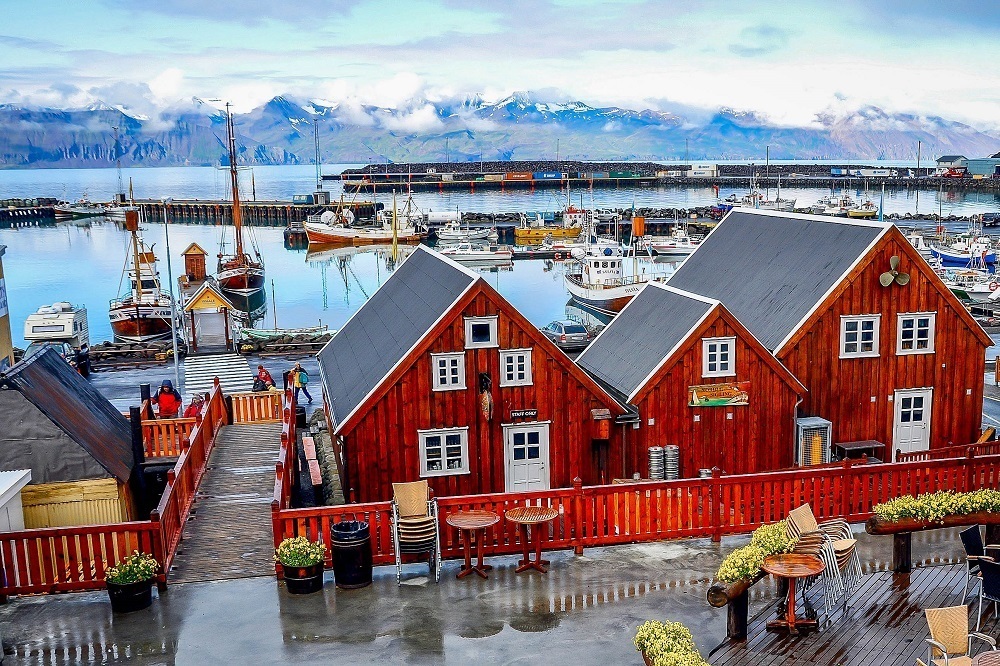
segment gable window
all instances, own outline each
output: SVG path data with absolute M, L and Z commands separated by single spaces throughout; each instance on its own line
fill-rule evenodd
M 532 385 L 532 371 L 531 367 L 532 349 L 516 349 L 514 350 L 504 350 L 500 352 L 501 373 L 500 378 L 500 386 Z
M 719 338 L 706 338 L 702 340 L 703 377 L 721 377 L 735 375 L 735 337 L 721 337 Z
M 897 354 L 900 355 L 933 353 L 935 345 L 935 325 L 936 313 L 909 313 L 898 315 L 897 338 Z
M 448 353 L 446 354 L 431 354 L 433 378 L 433 391 L 457 390 L 466 388 L 465 353 Z
M 418 430 L 420 463 L 420 476 L 425 477 L 464 474 L 469 473 L 468 440 L 468 427 L 459 428 L 426 430 Z
M 490 317 L 470 317 L 465 319 L 465 345 L 466 349 L 475 348 L 498 347 L 497 334 L 497 316 Z
M 879 357 L 879 329 L 880 315 L 866 315 L 862 316 L 841 316 L 840 358 L 867 357 Z

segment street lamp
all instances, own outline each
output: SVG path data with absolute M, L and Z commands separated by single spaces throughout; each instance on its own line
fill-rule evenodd
M 177 320 L 176 311 L 176 299 L 174 293 L 174 283 L 172 275 L 172 266 L 169 239 L 169 227 L 167 213 L 167 206 L 172 203 L 172 198 L 168 197 L 161 197 L 160 201 L 163 205 L 163 218 L 167 259 L 168 277 L 169 291 L 171 299 L 171 335 L 174 363 L 175 385 L 180 392 L 179 361 L 177 343 L 177 337 L 175 328 Z

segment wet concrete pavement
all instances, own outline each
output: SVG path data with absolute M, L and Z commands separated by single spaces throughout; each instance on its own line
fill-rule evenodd
M 270 577 L 203 583 L 175 584 L 147 610 L 114 617 L 103 592 L 19 598 L 0 608 L 0 626 L 8 663 L 76 663 L 128 661 L 139 664 L 291 663 L 310 664 L 634 664 L 642 661 L 630 643 L 636 626 L 648 618 L 680 620 L 692 629 L 704 656 L 725 637 L 726 611 L 708 606 L 704 596 L 722 556 L 748 540 L 739 536 L 717 544 L 701 539 L 593 549 L 578 557 L 569 552 L 552 553 L 550 574 L 514 574 L 516 557 L 490 558 L 496 567 L 487 581 L 477 577 L 455 580 L 459 562 L 446 561 L 439 585 L 428 580 L 425 564 L 404 566 L 404 584 L 397 588 L 394 567 L 378 567 L 373 586 L 359 590 L 336 590 L 329 571 L 323 593 L 294 597 Z M 955 530 L 939 530 L 914 536 L 914 562 L 954 561 L 961 551 Z M 891 546 L 890 538 L 859 535 L 866 568 L 886 568 Z M 773 586 L 765 581 L 754 587 L 754 606 L 772 602 Z

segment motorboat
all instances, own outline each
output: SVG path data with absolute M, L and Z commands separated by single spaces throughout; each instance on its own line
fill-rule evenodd
M 103 204 L 93 202 L 85 198 L 83 198 L 73 203 L 66 202 L 56 205 L 54 208 L 55 216 L 59 219 L 76 219 L 80 218 L 101 216 L 106 214 L 107 210 L 107 206 Z
M 879 206 L 870 200 L 867 200 L 847 210 L 847 215 L 849 218 L 860 219 L 873 219 L 877 217 L 879 213 Z
M 995 264 L 997 260 L 997 254 L 990 237 L 973 232 L 968 234 L 964 234 L 949 245 L 931 245 L 930 248 L 932 256 L 940 259 L 945 266 L 960 267 L 968 267 L 980 262 L 984 266 Z
M 577 238 L 583 231 L 582 223 L 569 221 L 564 210 L 563 225 L 547 225 L 539 214 L 530 219 L 524 214 L 520 214 L 520 225 L 514 229 L 515 241 L 521 244 L 540 244 L 548 237 L 554 238 Z M 568 210 L 572 219 L 576 216 L 578 210 L 571 206 Z
M 669 237 L 650 237 L 647 241 L 648 246 L 654 255 L 669 257 L 687 257 L 697 249 L 698 243 L 689 236 L 685 225 L 678 223 L 673 226 Z
M 843 216 L 847 215 L 849 210 L 857 207 L 857 204 L 851 196 L 844 191 L 839 195 L 832 193 L 822 197 L 810 208 L 810 212 L 814 214 L 837 216 Z
M 509 247 L 494 244 L 480 245 L 467 242 L 463 242 L 456 245 L 437 249 L 440 254 L 460 263 L 468 265 L 495 265 L 508 264 L 512 263 L 513 253 Z
M 486 240 L 496 241 L 498 238 L 498 234 L 495 228 L 481 227 L 483 228 L 462 227 L 461 222 L 452 220 L 436 230 L 437 238 L 442 241 L 454 242 L 459 241 Z
M 336 211 L 325 211 L 318 218 L 310 216 L 303 225 L 310 244 L 330 244 L 353 245 L 403 243 L 417 243 L 427 235 L 421 222 L 422 216 L 415 213 L 412 198 L 408 198 L 402 211 L 397 211 L 394 203 L 392 212 L 379 211 L 374 225 L 354 225 L 354 214 L 349 209 L 343 208 Z

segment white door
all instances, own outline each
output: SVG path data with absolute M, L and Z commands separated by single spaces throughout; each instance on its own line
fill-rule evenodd
M 517 492 L 548 489 L 550 485 L 548 465 L 548 423 L 527 423 L 504 426 L 506 458 L 506 492 Z
M 925 450 L 929 449 L 931 420 L 932 389 L 914 389 L 910 390 L 896 390 L 894 397 L 894 438 L 893 449 L 906 453 Z

